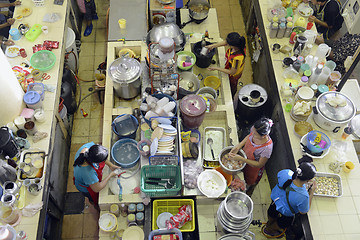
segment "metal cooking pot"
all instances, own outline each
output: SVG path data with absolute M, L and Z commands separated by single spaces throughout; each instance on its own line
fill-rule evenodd
M 188 3 L 189 13 L 190 17 L 195 20 L 198 21 L 203 21 L 207 18 L 210 7 L 208 0 L 190 0 Z
M 350 127 L 352 130 L 352 134 L 358 139 L 360 139 L 360 114 L 357 115 L 352 119 L 350 123 Z
M 142 68 L 140 63 L 136 59 L 132 58 L 125 57 L 121 57 L 114 60 L 110 65 L 108 70 L 110 77 L 113 81 L 113 85 L 115 92 L 117 96 L 126 99 L 130 99 L 136 97 L 140 93 L 141 87 L 141 81 L 140 77 L 142 72 Z
M 194 74 L 190 72 L 182 72 L 180 73 L 179 90 L 179 98 L 181 98 L 189 94 L 194 94 L 199 90 L 200 86 L 200 81 L 198 77 Z
M 318 97 L 316 101 L 316 105 L 313 109 L 314 115 L 314 120 L 317 125 L 325 130 L 332 131 L 335 133 L 339 131 L 343 127 L 355 117 L 356 111 L 354 103 L 345 95 L 339 92 L 330 91 L 332 92 L 326 92 L 322 94 Z M 330 102 L 333 102 L 335 97 L 336 97 L 338 103 L 342 102 L 338 106 L 334 106 L 334 104 L 330 104 Z
M 186 39 L 185 35 L 178 26 L 174 23 L 162 23 L 164 24 L 159 24 L 154 26 L 148 33 L 146 37 L 146 44 L 149 45 L 150 43 L 159 42 L 161 38 L 168 37 L 172 38 L 174 41 L 176 45 L 176 52 L 183 50 L 186 43 Z

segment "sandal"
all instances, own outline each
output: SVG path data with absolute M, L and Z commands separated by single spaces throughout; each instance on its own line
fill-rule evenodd
M 276 231 L 276 233 L 271 233 L 267 231 L 266 226 L 267 225 L 263 225 L 261 229 L 262 234 L 266 237 L 271 239 L 278 238 L 276 239 L 284 237 L 286 229 L 285 230 L 281 232 L 282 231 Z

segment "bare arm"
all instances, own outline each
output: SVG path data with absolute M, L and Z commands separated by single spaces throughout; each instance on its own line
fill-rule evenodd
M 316 181 L 313 181 L 311 188 L 309 192 L 309 207 L 311 207 L 312 201 L 315 191 L 317 187 L 317 185 Z M 300 212 L 300 214 L 306 214 L 307 212 L 306 213 Z
M 224 46 L 228 45 L 227 44 L 226 40 L 219 42 L 214 44 L 208 45 L 205 47 L 208 48 L 210 50 L 211 50 L 218 47 Z
M 6 7 L 17 6 L 17 5 L 21 5 L 21 1 L 18 0 L 12 3 L 0 3 L 0 8 Z
M 332 26 L 330 26 L 324 21 L 322 21 L 318 19 L 314 16 L 309 16 L 308 21 L 313 22 L 324 27 L 328 28 L 332 28 Z
M 108 158 L 105 162 L 106 165 L 113 171 L 116 169 L 120 169 L 120 166 L 117 166 L 112 163 L 111 163 L 109 159 Z
M 237 154 L 238 153 L 240 149 L 242 149 L 246 142 L 249 138 L 250 135 L 247 135 L 240 143 L 233 147 L 231 151 L 229 152 L 235 154 Z
M 116 176 L 116 173 L 115 172 L 111 172 L 107 177 L 100 182 L 95 183 L 90 185 L 90 188 L 95 192 L 99 192 L 106 186 L 108 182 L 112 177 Z
M 233 67 L 230 69 L 221 68 L 217 67 L 209 67 L 208 70 L 212 71 L 217 70 L 225 73 L 230 75 L 234 75 L 236 73 L 237 69 Z

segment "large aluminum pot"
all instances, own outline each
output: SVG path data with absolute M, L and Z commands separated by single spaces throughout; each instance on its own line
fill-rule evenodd
M 183 98 L 185 96 L 190 94 L 194 94 L 199 90 L 200 86 L 200 81 L 198 77 L 194 74 L 190 72 L 182 72 L 180 73 L 179 90 L 179 98 Z
M 176 45 L 176 52 L 183 50 L 186 43 L 186 39 L 185 35 L 179 27 L 174 23 L 162 23 L 164 24 L 155 25 L 148 33 L 146 37 L 146 42 L 148 46 L 150 43 L 159 42 L 161 38 L 168 37 L 172 38 L 174 41 Z
M 200 21 L 202 21 L 206 19 L 207 18 L 210 7 L 208 0 L 190 0 L 189 4 L 188 2 L 189 13 L 190 17 L 195 20 Z
M 335 133 L 339 131 L 340 129 L 348 124 L 356 114 L 356 109 L 354 103 L 345 95 L 339 92 L 332 91 L 330 92 L 326 92 L 322 94 L 318 97 L 316 101 L 316 105 L 313 109 L 314 115 L 314 120 L 316 124 L 320 127 L 325 130 L 331 131 Z
M 108 71 L 110 77 L 113 81 L 113 85 L 115 92 L 117 96 L 126 99 L 130 99 L 136 97 L 140 93 L 141 87 L 141 79 L 140 77 L 142 72 L 142 68 L 140 63 L 136 59 L 125 57 L 121 57 L 114 60 L 110 65 Z

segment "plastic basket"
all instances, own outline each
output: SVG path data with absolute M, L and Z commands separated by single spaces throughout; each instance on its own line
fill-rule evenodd
M 160 199 L 158 200 L 154 200 L 153 203 L 152 227 L 152 231 L 158 229 L 156 222 L 157 218 L 161 213 L 168 212 L 174 215 L 176 215 L 179 211 L 178 209 L 184 205 L 191 205 L 192 211 L 192 216 L 193 216 L 192 220 L 184 224 L 179 230 L 182 232 L 191 232 L 195 230 L 195 215 L 194 200 L 190 199 Z
M 123 138 L 125 139 L 121 139 L 114 143 L 114 144 L 111 149 L 111 156 L 113 160 L 123 168 L 130 168 L 136 165 L 140 158 L 140 154 L 138 149 L 137 148 L 137 143 L 135 140 L 128 138 Z M 119 148 L 124 146 L 125 145 L 129 145 L 127 146 L 128 150 L 126 151 L 130 151 L 132 146 L 132 148 L 133 152 L 128 152 L 129 156 L 125 157 L 121 157 L 120 159 L 117 158 L 119 154 L 119 153 L 124 150 Z
M 124 114 L 117 116 L 112 123 L 112 128 L 113 132 L 117 135 L 119 139 L 128 138 L 135 139 L 136 137 L 136 133 L 139 125 L 138 121 L 135 116 L 134 116 L 130 114 Z
M 147 195 L 151 197 L 170 196 L 176 196 L 180 191 L 182 186 L 181 179 L 181 174 L 179 166 L 171 165 L 148 165 L 142 167 L 141 172 L 141 191 Z M 162 185 L 147 184 L 146 181 L 150 178 L 162 178 L 173 179 L 175 183 L 172 188 L 166 189 Z
M 306 145 L 310 151 L 314 153 L 318 153 L 324 151 L 330 147 L 331 143 L 331 142 L 329 138 L 325 133 L 315 130 L 313 130 L 308 133 L 306 137 Z M 315 144 L 314 146 L 315 138 L 316 138 L 319 133 L 321 135 L 321 139 L 319 144 Z M 322 145 L 321 142 L 324 142 Z
M 174 229 L 161 229 L 155 230 L 151 232 L 150 232 L 148 240 L 154 240 L 155 235 L 156 236 L 160 236 L 159 235 L 161 236 L 164 235 L 175 234 L 177 235 L 179 240 L 183 240 L 182 234 L 180 230 L 176 228 L 172 228 Z

